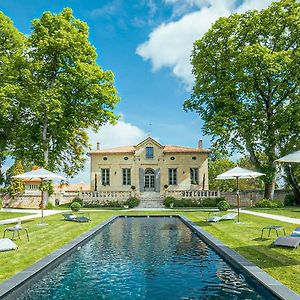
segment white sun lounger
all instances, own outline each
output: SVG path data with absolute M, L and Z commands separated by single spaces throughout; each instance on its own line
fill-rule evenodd
M 281 236 L 277 238 L 273 243 L 274 246 L 279 246 L 286 247 L 297 248 L 299 246 L 300 242 L 300 237 L 290 236 Z
M 222 220 L 232 220 L 236 218 L 238 214 L 236 213 L 230 213 L 226 214 L 222 216 L 215 216 L 208 218 L 207 222 L 218 222 Z
M 14 250 L 18 248 L 16 244 L 14 242 L 7 238 L 2 238 L 4 239 L 0 239 L 0 252 L 3 251 L 5 251 Z

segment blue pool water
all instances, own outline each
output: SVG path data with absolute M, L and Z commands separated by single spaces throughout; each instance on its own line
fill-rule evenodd
M 159 299 L 269 299 L 275 299 L 268 291 L 259 286 L 226 263 L 216 252 L 209 247 L 178 218 L 160 217 L 147 218 L 142 217 L 134 218 L 119 218 L 105 227 L 91 240 L 79 250 L 74 252 L 55 268 L 30 287 L 19 299 Z

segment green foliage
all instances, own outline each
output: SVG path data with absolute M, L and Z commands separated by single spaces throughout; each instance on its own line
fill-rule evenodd
M 227 192 L 234 191 L 236 187 L 236 184 L 234 180 L 219 180 L 215 179 L 217 176 L 227 171 L 236 166 L 236 164 L 232 161 L 226 158 L 218 158 L 213 160 L 209 160 L 208 177 L 209 175 L 209 186 L 211 190 L 216 190 L 225 191 Z
M 10 184 L 9 190 L 11 195 L 14 196 L 17 194 L 21 194 L 24 193 L 25 189 L 25 184 L 23 180 L 24 179 L 20 179 L 14 178 L 11 181 L 11 186 Z M 21 161 L 16 161 L 13 168 L 13 176 L 18 175 L 24 173 L 23 165 L 22 165 Z
M 21 116 L 19 113 L 20 103 L 19 99 L 20 91 L 19 79 L 23 69 L 21 62 L 21 58 L 24 48 L 25 37 L 14 27 L 13 22 L 0 11 L 0 88 L 0 183 L 2 183 L 4 178 L 1 170 L 4 160 L 12 146 L 13 142 L 13 136 L 16 134 L 21 134 L 18 131 L 18 122 Z
M 124 204 L 125 203 L 115 200 L 107 200 L 100 203 L 97 201 L 84 203 L 84 207 L 87 208 L 100 208 L 104 207 L 109 208 L 123 208 Z
M 39 189 L 42 191 L 47 191 L 48 193 L 49 198 L 54 192 L 54 189 L 53 184 L 51 180 L 47 181 L 42 181 L 44 182 L 40 184 Z
M 55 208 L 54 207 L 52 203 L 48 202 L 46 206 L 46 209 L 50 210 Z
M 81 207 L 81 204 L 77 202 L 73 202 L 70 206 L 71 210 L 74 211 L 79 211 Z
M 203 207 L 217 207 L 219 202 L 224 201 L 225 201 L 225 198 L 223 197 L 218 197 L 214 198 L 204 198 L 202 202 Z
M 218 209 L 221 211 L 226 211 L 230 208 L 230 204 L 226 201 L 220 201 L 217 205 Z
M 163 203 L 165 207 L 170 207 L 171 203 L 172 203 L 174 204 L 176 200 L 174 197 L 166 197 L 165 196 L 164 201 Z
M 292 141 L 299 139 L 300 126 L 299 84 L 300 50 L 298 46 L 299 33 L 300 3 L 295 0 L 274 1 L 267 9 L 259 11 L 255 10 L 220 18 L 203 37 L 195 42 L 192 54 L 193 73 L 196 79 L 191 98 L 184 103 L 185 109 L 196 111 L 204 121 L 204 133 L 213 136 L 213 146 L 223 153 L 238 151 L 244 153 L 249 153 L 251 161 L 255 166 L 257 170 L 267 174 L 263 179 L 265 183 L 265 196 L 269 198 L 273 190 L 276 171 L 274 161 L 282 150 Z
M 140 201 L 139 199 L 135 197 L 132 197 L 128 199 L 124 204 L 124 205 L 128 205 L 130 207 L 128 208 L 133 208 L 139 205 Z
M 75 197 L 70 204 L 70 205 L 75 202 L 79 203 L 83 208 L 84 204 L 83 206 L 83 200 L 80 198 L 79 197 Z
M 294 194 L 287 194 L 284 199 L 284 206 L 294 206 L 296 202 L 296 199 Z
M 63 171 L 69 176 L 75 175 L 83 166 L 86 152 L 89 146 L 86 128 L 96 130 L 105 123 L 115 123 L 116 117 L 112 111 L 119 100 L 114 84 L 114 77 L 112 71 L 103 71 L 97 63 L 97 56 L 96 49 L 90 44 L 87 24 L 73 17 L 71 9 L 66 8 L 59 15 L 46 12 L 39 18 L 32 21 L 32 32 L 27 39 L 26 66 L 26 76 L 22 77 L 24 87 L 23 94 L 24 108 L 20 122 L 21 134 L 15 135 L 15 148 L 13 153 L 15 157 L 25 158 L 34 164 L 43 166 L 54 171 Z
M 263 200 L 259 200 L 255 205 L 256 207 L 263 208 L 278 208 L 283 207 L 283 203 L 279 200 L 273 200 L 265 199 L 261 199 Z

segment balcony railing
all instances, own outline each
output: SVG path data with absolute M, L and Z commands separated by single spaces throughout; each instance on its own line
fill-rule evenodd
M 166 198 L 168 196 L 173 197 L 178 199 L 187 198 L 193 199 L 197 200 L 205 198 L 213 198 L 220 197 L 220 193 L 219 191 L 203 190 L 169 190 L 165 191 L 165 193 Z
M 131 198 L 131 191 L 94 191 L 92 192 L 80 192 L 80 198 L 82 198 L 84 202 L 84 200 L 104 200 L 102 199 L 109 200 L 127 200 L 130 196 Z

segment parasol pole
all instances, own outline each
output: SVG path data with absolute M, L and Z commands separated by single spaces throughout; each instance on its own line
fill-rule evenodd
M 240 202 L 239 187 L 239 178 L 237 175 L 236 179 L 237 193 L 237 200 L 238 216 L 238 224 L 240 221 Z

